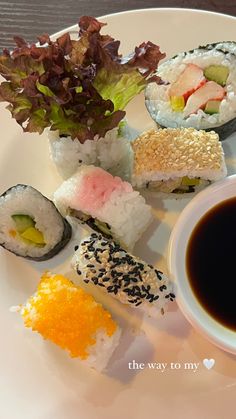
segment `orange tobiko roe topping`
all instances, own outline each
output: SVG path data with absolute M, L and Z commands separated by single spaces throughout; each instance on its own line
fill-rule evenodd
M 46 272 L 42 277 L 38 287 L 37 293 L 30 297 L 22 311 L 22 315 L 26 327 L 30 327 L 35 331 L 39 332 L 44 338 L 52 341 L 63 349 L 67 349 L 72 357 L 79 357 L 85 360 L 89 355 L 88 348 L 96 343 L 95 335 L 97 331 L 102 330 L 109 336 L 113 335 L 117 327 L 116 323 L 112 319 L 110 313 L 103 308 L 101 304 L 97 303 L 92 296 L 87 293 L 81 288 L 76 286 L 68 279 L 61 275 L 50 275 Z

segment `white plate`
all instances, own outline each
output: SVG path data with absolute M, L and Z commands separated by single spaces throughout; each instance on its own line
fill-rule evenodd
M 107 373 L 102 375 L 87 369 L 48 342 L 44 342 L 38 335 L 24 329 L 20 317 L 9 312 L 9 307 L 22 302 L 35 290 L 41 271 L 47 268 L 64 273 L 68 272 L 69 258 L 68 250 L 47 263 L 30 263 L 0 249 L 0 271 L 1 275 L 0 308 L 1 353 L 0 360 L 0 417 L 6 419 L 117 419 L 123 417 L 142 419 L 148 416 L 162 418 L 229 418 L 234 417 L 236 378 L 236 368 L 235 357 L 221 351 L 192 329 L 174 303 L 166 315 L 158 321 L 149 321 L 109 300 L 104 300 L 125 327 L 125 334 Z M 169 56 L 181 51 L 190 49 L 202 44 L 225 40 L 236 40 L 236 19 L 228 16 L 199 11 L 179 9 L 151 9 L 115 14 L 101 19 L 109 25 L 104 29 L 116 38 L 121 40 L 122 52 L 127 53 L 144 40 L 150 40 L 160 45 L 162 50 Z M 29 183 L 49 196 L 61 181 L 49 159 L 46 135 L 24 134 L 1 104 L 0 179 L 0 192 L 17 183 Z M 151 203 L 155 206 L 156 220 L 155 228 L 150 228 L 136 248 L 137 253 L 166 271 L 166 253 L 170 232 L 180 213 L 190 198 L 161 200 L 153 198 Z M 153 125 L 148 115 L 141 95 L 128 106 L 129 123 L 138 130 L 143 130 Z M 223 143 L 230 173 L 236 172 L 236 135 Z M 168 363 L 168 368 L 163 372 L 157 369 L 130 370 L 127 364 L 133 360 L 147 364 L 151 362 Z M 204 358 L 215 359 L 215 366 L 210 371 L 201 364 Z M 140 335 L 132 334 L 127 326 L 131 324 L 144 330 L 146 334 Z M 196 371 L 184 369 L 184 363 L 200 363 Z M 176 364 L 179 369 L 171 369 L 170 363 Z

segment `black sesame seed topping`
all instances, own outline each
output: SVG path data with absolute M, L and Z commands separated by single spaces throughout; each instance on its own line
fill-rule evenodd
M 95 250 L 94 246 L 90 245 L 92 246 L 88 246 L 88 250 L 91 252 L 94 252 Z
M 162 272 L 155 269 L 155 272 L 159 280 L 162 280 L 163 278 L 162 274 L 163 276 L 163 273 Z
M 98 283 L 98 278 L 96 277 L 92 277 L 91 279 L 96 286 Z
M 85 258 L 89 260 L 86 266 L 89 272 L 93 276 L 90 280 L 95 284 L 106 289 L 107 293 L 111 293 L 115 296 L 119 296 L 119 293 L 123 293 L 127 302 L 137 307 L 145 301 L 150 305 L 159 299 L 164 298 L 172 302 L 175 296 L 172 292 L 167 295 L 167 287 L 165 284 L 163 273 L 157 269 L 154 270 L 153 265 L 148 265 L 130 255 L 116 243 L 111 242 L 101 234 L 93 233 L 83 249 Z M 151 284 L 154 278 L 162 281 L 161 287 Z M 158 287 L 161 294 L 158 295 Z M 152 275 L 149 280 L 149 273 Z M 156 272 L 154 276 L 152 272 Z
M 123 291 L 124 292 L 128 294 L 129 295 L 130 295 L 131 289 L 127 288 L 124 288 Z

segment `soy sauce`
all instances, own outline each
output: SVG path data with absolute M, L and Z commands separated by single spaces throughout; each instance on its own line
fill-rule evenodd
M 187 246 L 186 259 L 186 269 L 188 278 L 193 292 L 204 309 L 217 321 L 226 327 L 236 332 L 236 197 L 224 201 L 214 207 L 205 214 L 200 220 L 193 231 Z

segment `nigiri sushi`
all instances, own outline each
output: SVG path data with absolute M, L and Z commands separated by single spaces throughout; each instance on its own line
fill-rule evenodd
M 112 319 L 111 314 L 95 301 L 94 298 L 83 289 L 75 285 L 68 279 L 61 275 L 44 273 L 35 294 L 29 298 L 25 305 L 15 308 L 15 310 L 20 312 L 26 327 L 38 332 L 43 338 L 51 341 L 63 349 L 67 350 L 72 358 L 78 358 L 88 365 L 100 371 L 105 368 L 113 352 L 118 344 L 121 332 L 119 327 L 116 322 Z
M 91 229 L 100 232 L 107 238 L 112 238 L 127 248 L 132 249 L 134 245 L 148 226 L 152 219 L 151 207 L 145 203 L 145 199 L 138 192 L 133 190 L 132 185 L 118 177 L 114 177 L 103 169 L 92 166 L 81 166 L 77 173 L 69 179 L 63 182 L 54 194 L 54 202 L 62 214 L 71 216 Z
M 112 241 L 105 239 L 101 234 L 93 233 L 82 241 L 78 247 L 72 260 L 72 265 L 79 276 L 79 279 L 85 283 L 89 283 L 93 284 L 122 303 L 126 304 L 134 308 L 142 308 L 149 316 L 154 316 L 161 312 L 162 313 L 165 306 L 168 301 L 172 301 L 175 297 L 173 290 L 173 285 L 169 279 L 160 271 L 156 269 L 139 258 L 132 255 Z

